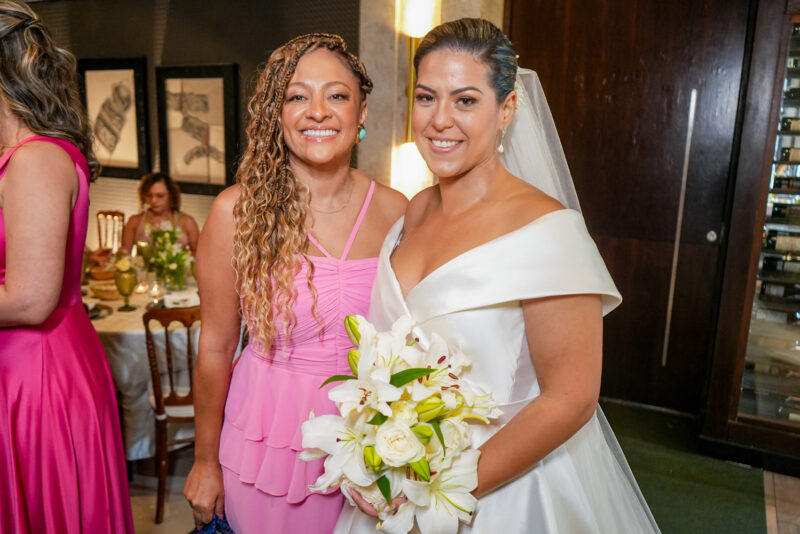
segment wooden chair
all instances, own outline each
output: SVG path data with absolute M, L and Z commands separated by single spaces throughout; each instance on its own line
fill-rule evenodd
M 99 247 L 111 249 L 112 253 L 117 251 L 121 245 L 124 222 L 124 213 L 119 211 L 109 210 L 103 210 L 97 212 L 98 235 Z
M 167 423 L 182 423 L 194 421 L 193 393 L 192 388 L 194 357 L 191 328 L 193 324 L 200 320 L 200 307 L 162 309 L 155 308 L 146 312 L 143 317 L 146 339 L 147 351 L 153 389 L 151 401 L 155 414 L 156 436 L 156 475 L 158 479 L 156 516 L 155 523 L 162 523 L 163 517 L 167 468 L 167 454 L 169 446 L 178 444 L 194 442 L 194 437 L 172 440 L 168 440 Z M 150 325 L 151 320 L 157 321 L 164 328 L 167 384 L 163 384 Z M 185 366 L 176 364 L 181 361 L 174 355 L 170 335 L 174 330 L 170 331 L 169 326 L 173 321 L 185 326 L 187 339 Z M 188 391 L 178 391 L 176 376 L 186 368 L 189 378 Z

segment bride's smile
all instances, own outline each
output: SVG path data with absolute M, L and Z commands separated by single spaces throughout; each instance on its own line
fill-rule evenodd
M 503 108 L 490 84 L 490 68 L 470 54 L 447 51 L 434 51 L 425 57 L 419 67 L 418 83 L 415 88 L 415 100 L 412 118 L 412 126 L 416 142 L 422 155 L 435 175 L 442 178 L 463 176 L 477 168 L 485 168 L 495 161 L 497 141 L 502 127 Z

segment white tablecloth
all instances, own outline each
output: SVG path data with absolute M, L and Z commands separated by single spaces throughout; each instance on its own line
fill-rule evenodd
M 151 375 L 147 355 L 144 327 L 142 320 L 146 305 L 153 300 L 144 295 L 133 295 L 130 302 L 138 308 L 130 313 L 117 311 L 123 301 L 101 301 L 113 309 L 113 313 L 107 317 L 92 321 L 106 353 L 116 388 L 120 395 L 125 452 L 127 460 L 133 460 L 151 457 L 155 455 L 155 421 L 150 400 L 152 393 Z M 175 322 L 170 331 L 170 338 L 173 351 L 173 362 L 180 355 L 180 370 L 177 390 L 188 390 L 189 379 L 185 364 L 186 330 Z M 160 369 L 166 370 L 163 327 L 154 320 L 150 326 L 156 348 Z M 191 437 L 194 432 L 193 423 L 168 424 L 170 438 Z M 196 357 L 199 328 L 197 324 L 192 330 L 193 350 Z M 168 385 L 167 377 L 162 370 L 162 384 Z

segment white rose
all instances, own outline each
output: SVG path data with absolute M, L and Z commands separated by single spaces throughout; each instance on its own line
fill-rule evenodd
M 446 455 L 444 452 L 439 441 L 438 437 L 434 436 L 426 446 L 426 451 L 428 455 L 431 470 L 438 471 L 448 467 L 452 462 L 454 458 L 471 445 L 469 438 L 469 428 L 467 424 L 462 421 L 450 419 L 441 420 L 440 426 L 446 447 Z
M 175 270 L 177 269 L 177 265 L 176 263 L 172 263 L 167 267 L 171 270 Z
M 127 257 L 123 257 L 123 258 L 116 262 L 116 269 L 119 271 L 127 271 L 131 269 L 132 265 L 130 259 Z
M 440 426 L 448 453 L 459 453 L 470 444 L 468 437 L 470 432 L 467 424 L 462 421 L 455 421 L 447 419 L 441 422 Z
M 396 401 L 391 404 L 392 412 L 392 420 L 404 423 L 410 427 L 417 423 L 418 419 L 417 413 L 413 404 L 403 401 Z
M 397 421 L 390 420 L 379 427 L 376 433 L 375 444 L 376 451 L 387 465 L 394 467 L 401 467 L 421 457 L 425 452 L 425 448 L 407 424 Z

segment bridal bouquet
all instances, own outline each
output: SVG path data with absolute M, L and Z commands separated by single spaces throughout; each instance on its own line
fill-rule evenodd
M 425 348 L 411 335 L 412 323 L 408 316 L 399 319 L 389 332 L 379 332 L 361 316 L 347 316 L 345 326 L 356 348 L 349 351 L 348 358 L 353 375 L 334 375 L 322 383 L 343 382 L 329 391 L 328 397 L 338 406 L 340 415 L 311 416 L 302 425 L 304 451 L 299 455 L 304 461 L 325 458 L 324 472 L 310 489 L 321 492 L 338 486 L 353 505 L 349 490 L 357 490 L 380 513 L 379 529 L 394 534 L 405 534 L 413 528 L 415 519 L 422 533 L 456 533 L 460 522 L 469 522 L 477 501 L 470 493 L 477 485 L 478 451 L 470 447 L 468 418 L 486 422 L 502 414 L 489 395 L 477 395 L 461 376 L 471 363 L 460 350 L 450 348 L 440 336 L 433 333 L 429 347 Z M 393 513 L 390 502 L 398 495 L 408 499 Z

